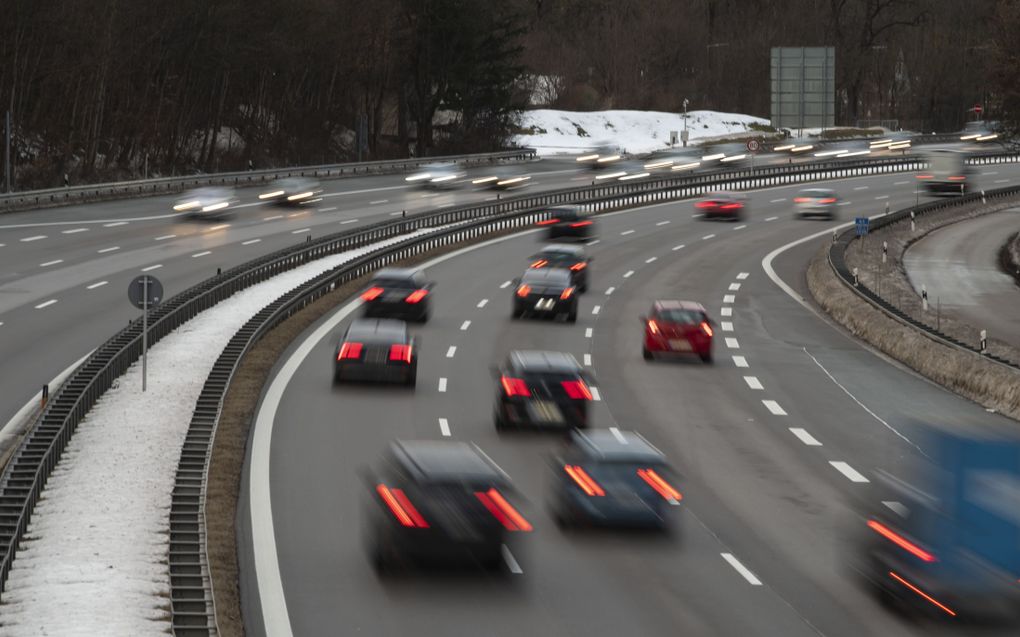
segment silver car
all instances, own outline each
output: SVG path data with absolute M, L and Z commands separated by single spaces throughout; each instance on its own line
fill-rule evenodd
M 180 198 L 173 207 L 175 211 L 188 213 L 191 217 L 202 218 L 219 218 L 227 216 L 232 213 L 231 207 L 237 203 L 233 189 L 221 187 L 204 187 L 190 191 Z
M 458 187 L 465 178 L 465 174 L 456 163 L 434 163 L 425 165 L 417 172 L 412 174 L 405 178 L 405 182 L 430 189 L 449 189 Z
M 794 200 L 795 206 L 795 216 L 802 218 L 810 216 L 822 216 L 828 219 L 835 219 L 837 215 L 837 207 L 839 203 L 839 197 L 832 189 L 812 188 L 800 191 Z
M 322 191 L 321 183 L 316 180 L 304 177 L 290 177 L 276 180 L 269 185 L 266 191 L 259 195 L 259 199 L 279 205 L 296 206 L 319 201 L 318 196 Z

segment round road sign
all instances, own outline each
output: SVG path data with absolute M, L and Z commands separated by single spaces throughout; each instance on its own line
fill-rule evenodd
M 759 140 L 755 139 L 749 139 L 746 143 L 746 147 L 749 152 L 758 152 L 761 148 L 761 144 Z
M 129 300 L 136 308 L 141 309 L 151 308 L 159 305 L 163 297 L 163 287 L 160 281 L 156 277 L 149 275 L 140 275 L 129 283 L 128 294 Z

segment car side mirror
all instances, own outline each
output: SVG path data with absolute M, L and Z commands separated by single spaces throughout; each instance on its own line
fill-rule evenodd
M 515 278 L 511 280 L 511 283 L 516 286 L 520 284 L 520 278 Z

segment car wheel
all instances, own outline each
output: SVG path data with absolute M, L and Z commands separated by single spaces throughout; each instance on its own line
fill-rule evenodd
M 577 317 L 577 309 L 575 308 L 568 313 L 567 320 L 570 323 L 576 323 Z
M 333 383 L 335 384 L 341 382 L 342 378 L 341 377 L 341 373 L 339 369 L 334 369 L 333 378 Z
M 412 388 L 416 387 L 416 378 L 417 374 L 416 372 L 416 368 L 412 368 L 408 375 L 408 377 L 405 382 L 407 386 Z
M 647 347 L 642 347 L 642 354 L 644 359 L 647 360 L 652 360 L 653 356 L 650 350 L 647 349 Z
M 707 353 L 705 353 L 700 355 L 701 360 L 705 363 L 708 364 L 712 364 L 713 360 L 713 356 L 711 352 Z
M 494 425 L 496 430 L 500 432 L 507 430 L 507 424 L 501 412 L 498 408 L 494 413 Z
M 425 310 L 418 318 L 418 322 L 420 323 L 424 323 L 428 322 L 429 318 L 429 312 Z

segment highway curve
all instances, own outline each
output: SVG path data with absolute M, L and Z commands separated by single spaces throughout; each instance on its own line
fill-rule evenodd
M 510 279 L 519 275 L 539 241 L 535 232 L 517 235 L 430 265 L 429 276 L 438 282 L 432 321 L 422 328 L 417 390 L 331 385 L 330 360 L 336 338 L 356 302 L 323 319 L 279 362 L 254 433 L 241 514 L 242 597 L 248 632 L 302 635 L 742 635 L 904 635 L 959 634 L 944 626 L 911 623 L 888 613 L 862 589 L 846 566 L 850 535 L 861 523 L 850 506 L 872 469 L 896 467 L 919 456 L 918 422 L 996 428 L 1014 424 L 940 388 L 864 348 L 771 282 L 762 264 L 767 254 L 800 238 L 818 235 L 780 254 L 772 265 L 796 295 L 808 297 L 802 271 L 836 223 L 792 220 L 791 205 L 797 186 L 750 193 L 750 219 L 739 224 L 707 222 L 694 218 L 690 202 L 657 205 L 602 217 L 600 241 L 589 249 L 595 257 L 591 291 L 584 295 L 577 324 L 509 320 Z M 637 429 L 669 456 L 682 475 L 685 517 L 675 539 L 633 534 L 560 532 L 543 505 L 549 477 L 546 457 L 558 445 L 555 436 L 497 434 L 492 424 L 493 382 L 489 370 L 509 349 L 547 348 L 590 357 L 599 390 L 592 425 Z M 382 581 L 372 572 L 362 544 L 360 524 L 364 488 L 357 475 L 394 438 L 442 438 L 441 418 L 455 439 L 475 441 L 508 472 L 531 504 L 524 510 L 536 529 L 517 558 L 523 573 L 500 576 L 416 574 Z M 643 361 L 638 319 L 653 298 L 699 299 L 720 322 L 715 364 Z M 842 218 L 913 204 L 912 178 L 902 173 L 833 183 L 846 201 Z

